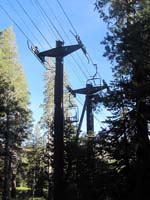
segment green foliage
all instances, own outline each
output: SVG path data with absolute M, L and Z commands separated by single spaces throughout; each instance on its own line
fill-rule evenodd
M 46 165 L 44 161 L 45 161 L 45 140 L 40 131 L 38 124 L 37 124 L 32 135 L 32 137 L 26 144 L 24 148 L 25 149 L 24 158 L 24 166 L 22 166 L 25 173 L 23 177 L 26 183 L 26 185 L 32 189 L 32 192 L 34 196 L 42 196 L 43 194 L 43 189 L 47 187 L 48 181 L 48 176 L 46 172 Z
M 2 152 L 1 159 L 3 163 L 3 167 L 4 175 L 3 179 L 4 181 L 4 194 L 5 198 L 9 198 L 10 194 L 10 184 L 15 185 L 15 178 L 18 170 L 18 166 L 20 159 L 21 146 L 23 141 L 27 138 L 30 132 L 31 124 L 31 114 L 28 108 L 28 96 L 25 78 L 22 68 L 20 65 L 18 60 L 14 35 L 12 28 L 7 29 L 0 32 L 0 45 L 1 49 L 0 54 L 0 130 L 1 152 Z M 16 189 L 12 187 L 12 192 L 15 196 L 15 191 Z
M 6 73 L 14 87 L 16 94 L 16 98 L 20 98 L 23 100 L 19 102 L 23 107 L 27 107 L 28 99 L 29 99 L 28 94 L 26 80 L 22 67 L 18 60 L 17 47 L 16 48 L 15 38 L 12 27 L 9 28 L 2 31 L 1 30 L 0 43 L 1 50 L 0 53 L 0 74 L 2 73 Z
M 113 65 L 114 80 L 110 84 L 111 92 L 107 93 L 103 98 L 104 104 L 112 113 L 112 117 L 109 117 L 106 121 L 108 128 L 107 130 L 102 130 L 99 134 L 99 146 L 101 151 L 107 159 L 113 160 L 116 162 L 110 164 L 110 169 L 113 168 L 113 173 L 116 177 L 117 173 L 120 177 L 118 180 L 117 186 L 120 190 L 117 196 L 110 195 L 112 199 L 144 199 L 148 198 L 148 182 L 145 174 L 149 175 L 146 169 L 150 167 L 150 156 L 149 151 L 150 147 L 148 135 L 148 122 L 150 117 L 146 110 L 149 110 L 150 94 L 150 63 L 149 59 L 150 51 L 150 36 L 149 38 L 150 28 L 149 24 L 150 18 L 150 2 L 146 0 L 140 1 L 142 0 L 105 0 L 107 1 L 97 0 L 96 6 L 101 16 L 107 24 L 109 32 L 107 34 L 103 42 L 102 42 L 105 46 L 105 51 L 104 55 L 110 60 Z M 115 185 L 112 181 L 110 185 Z

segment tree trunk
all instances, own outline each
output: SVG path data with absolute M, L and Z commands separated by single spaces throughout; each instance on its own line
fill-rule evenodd
M 11 197 L 15 199 L 16 197 L 16 175 L 14 174 L 12 175 L 11 184 Z
M 5 151 L 4 166 L 4 187 L 3 196 L 3 200 L 10 200 L 10 189 L 11 173 L 11 162 L 10 155 L 9 134 L 9 117 L 7 113 L 7 123 L 6 125 L 7 129 L 5 135 Z
M 136 179 L 136 183 L 134 191 L 134 199 L 139 200 L 146 200 L 148 199 L 150 195 L 149 186 L 150 180 L 149 182 L 150 172 L 150 145 L 148 135 L 148 129 L 147 120 L 143 111 L 143 105 L 145 108 L 145 102 L 140 102 L 139 109 L 138 108 L 137 122 L 138 136 L 138 140 L 139 146 L 137 150 L 137 164 Z

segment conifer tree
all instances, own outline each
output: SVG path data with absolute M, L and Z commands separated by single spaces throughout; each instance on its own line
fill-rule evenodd
M 109 125 L 109 130 L 102 131 L 104 136 L 105 150 L 106 152 L 113 157 L 111 158 L 116 160 L 116 169 L 120 174 L 120 179 L 119 183 L 120 189 L 120 196 L 115 197 L 114 199 L 147 199 L 149 195 L 148 188 L 148 181 L 150 162 L 150 147 L 148 133 L 148 122 L 150 117 L 147 111 L 149 110 L 150 92 L 150 63 L 149 59 L 150 51 L 150 36 L 149 38 L 150 28 L 149 24 L 150 16 L 150 2 L 147 0 L 135 0 L 113 0 L 115 1 L 107 0 L 105 1 L 101 0 L 97 0 L 96 6 L 101 16 L 107 24 L 109 32 L 102 43 L 105 45 L 105 56 L 110 60 L 113 65 L 114 80 L 111 84 L 111 93 L 106 95 L 104 99 L 105 105 L 112 113 L 113 117 L 108 119 L 107 121 Z M 117 193 L 117 187 L 116 189 L 116 195 Z
M 0 32 L 0 92 L 0 116 L 1 120 L 0 125 L 0 138 L 2 142 L 2 151 L 4 152 L 3 156 L 4 166 L 4 190 L 3 199 L 5 200 L 10 198 L 10 187 L 11 181 L 15 182 L 14 178 L 17 172 L 17 162 L 20 149 L 21 145 L 24 140 L 28 136 L 31 122 L 30 117 L 30 112 L 28 108 L 28 95 L 26 82 L 22 67 L 18 60 L 17 52 L 16 47 L 15 38 L 12 27 L 4 30 Z M 15 196 L 15 187 L 14 189 L 15 184 L 12 184 L 12 196 Z

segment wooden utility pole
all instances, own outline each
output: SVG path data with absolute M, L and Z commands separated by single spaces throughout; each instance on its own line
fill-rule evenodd
M 60 200 L 62 197 L 64 189 L 64 141 L 63 137 L 64 133 L 64 120 L 63 101 L 63 57 L 56 57 L 56 64 L 55 79 L 54 102 L 55 106 L 54 123 L 54 187 L 54 200 Z M 56 44 L 56 48 L 62 47 L 63 43 L 61 41 L 57 41 Z
M 108 86 L 105 84 L 101 86 L 102 85 L 98 86 L 94 86 L 91 84 L 86 84 L 86 87 L 84 88 L 73 90 L 68 86 L 68 91 L 75 96 L 76 94 L 80 94 L 85 95 L 85 101 L 82 112 L 77 131 L 77 140 L 80 132 L 80 131 L 84 115 L 84 114 L 86 110 L 86 120 L 87 130 L 87 134 L 91 133 L 89 132 L 94 132 L 94 119 L 92 105 L 92 101 L 95 94 L 96 96 L 96 93 L 101 91 L 105 89 L 108 89 Z
M 63 74 L 64 76 L 63 69 L 63 58 L 68 55 L 81 48 L 82 48 L 82 44 L 73 45 L 67 46 L 63 46 L 63 42 L 61 41 L 56 41 L 56 48 L 41 52 L 38 51 L 37 47 L 32 47 L 30 48 L 32 52 L 33 52 L 43 65 L 45 62 L 45 57 L 55 57 L 56 59 L 56 69 L 55 78 L 54 99 L 55 108 L 54 121 L 54 200 L 59 200 L 64 198 L 64 137 L 63 139 L 64 131 L 64 121 L 63 100 Z
M 67 88 L 70 93 L 74 96 L 77 94 L 80 94 L 85 95 L 85 101 L 82 112 L 78 127 L 77 131 L 76 140 L 76 144 L 78 147 L 78 140 L 85 112 L 86 112 L 86 118 L 87 136 L 87 146 L 86 155 L 87 169 L 87 174 L 86 179 L 87 183 L 88 183 L 92 184 L 93 180 L 94 166 L 93 152 L 94 154 L 93 148 L 94 124 L 93 105 L 93 100 L 95 96 L 99 92 L 105 89 L 108 89 L 107 83 L 99 86 L 94 86 L 91 84 L 86 84 L 86 87 L 84 88 L 73 90 L 68 86 Z M 78 178 L 79 166 L 79 157 L 77 156 L 76 164 L 77 170 L 77 184 L 79 184 Z
M 86 118 L 87 124 L 87 134 L 91 133 L 89 132 L 94 132 L 94 119 L 93 112 L 92 103 L 92 99 L 93 95 L 90 94 L 90 91 L 93 86 L 90 84 L 86 84 L 87 91 L 86 98 L 86 105 L 87 103 L 86 110 L 86 116 L 87 120 Z

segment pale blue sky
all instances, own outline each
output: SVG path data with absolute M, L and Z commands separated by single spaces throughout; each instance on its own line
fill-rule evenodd
M 76 30 L 86 47 L 89 53 L 92 58 L 93 62 L 98 64 L 98 71 L 103 79 L 109 82 L 111 78 L 111 71 L 109 62 L 101 55 L 104 53 L 104 49 L 100 42 L 104 37 L 106 33 L 106 29 L 105 25 L 101 20 L 98 15 L 97 11 L 94 11 L 94 6 L 95 0 L 60 0 L 61 3 Z M 31 104 L 31 108 L 33 112 L 33 117 L 37 122 L 40 118 L 42 113 L 42 109 L 38 106 L 43 103 L 43 93 L 44 89 L 43 74 L 45 70 L 43 67 L 29 50 L 27 46 L 27 39 L 13 23 L 5 13 L 0 9 L 0 28 L 1 30 L 13 24 L 19 53 L 19 58 L 24 68 L 26 75 L 28 84 L 29 92 L 31 93 L 30 100 Z M 63 38 L 66 45 L 75 44 L 76 41 L 70 31 L 72 28 L 66 19 L 62 11 L 58 5 L 57 0 L 48 0 L 49 4 L 48 5 L 46 0 L 39 0 L 40 4 L 45 11 L 49 19 L 43 14 L 37 6 L 39 1 L 33 0 L 18 0 L 49 43 L 53 47 L 55 47 L 55 40 L 61 39 L 55 30 L 52 31 L 51 28 L 49 18 L 55 26 Z M 27 16 L 17 2 L 17 0 L 1 0 L 0 3 L 6 10 L 12 18 L 19 26 L 35 45 L 39 46 L 41 51 L 46 50 L 50 48 L 44 39 L 28 17 Z M 65 68 L 69 76 L 70 83 L 74 89 L 85 87 L 87 77 L 89 78 L 95 73 L 94 66 L 90 63 L 89 65 L 87 61 L 81 50 L 79 50 L 78 53 L 73 53 L 73 60 L 71 56 L 66 57 L 64 62 Z M 97 117 L 101 120 L 103 120 L 104 113 L 100 113 Z M 86 76 L 81 72 L 80 67 L 85 72 Z M 100 125 L 95 122 L 97 124 L 96 128 L 98 128 Z M 81 98 L 82 102 L 85 98 Z M 81 106 L 80 108 L 80 115 L 81 113 Z M 65 31 L 65 35 L 62 26 Z M 36 39 L 40 42 L 39 44 Z M 40 44 L 43 46 L 41 48 Z

